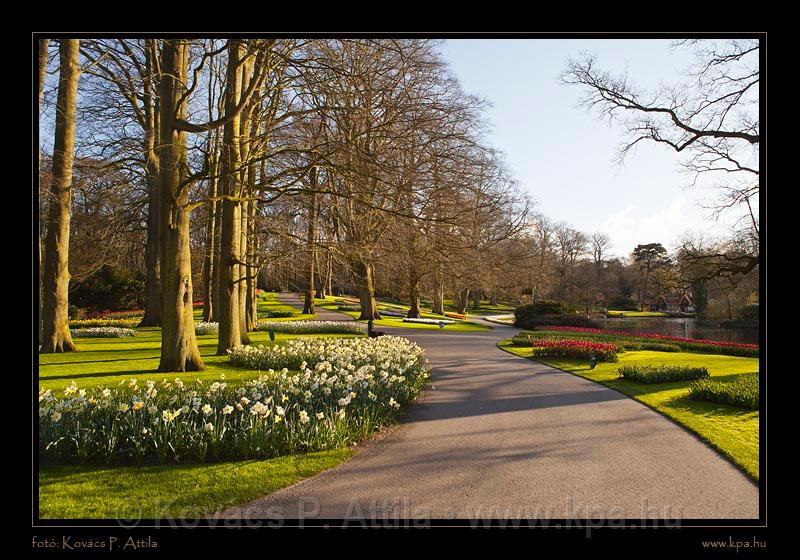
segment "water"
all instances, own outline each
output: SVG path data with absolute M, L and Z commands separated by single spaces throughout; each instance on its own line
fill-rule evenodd
M 610 330 L 643 332 L 678 337 L 704 339 L 726 342 L 747 343 L 759 343 L 759 329 L 730 328 L 722 328 L 714 324 L 708 324 L 693 318 L 606 318 L 595 320 L 601 324 L 601 328 Z

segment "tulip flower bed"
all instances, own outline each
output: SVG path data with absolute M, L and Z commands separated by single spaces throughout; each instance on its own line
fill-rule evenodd
M 270 331 L 292 334 L 322 334 L 327 333 L 350 334 L 365 334 L 367 329 L 365 325 L 354 321 L 287 321 L 285 322 L 260 322 L 257 326 L 257 330 L 262 331 Z
M 758 410 L 760 395 L 758 373 L 748 373 L 737 376 L 733 381 L 724 381 L 705 379 L 695 382 L 690 386 L 689 399 L 697 401 L 702 401 L 721 404 L 753 410 Z
M 94 327 L 92 328 L 87 328 L 75 329 L 70 331 L 71 337 L 76 338 L 114 338 L 135 337 L 137 333 L 134 329 L 114 327 Z
M 598 362 L 616 362 L 618 359 L 617 354 L 619 350 L 615 344 L 593 342 L 584 340 L 538 340 L 531 343 L 533 347 L 531 356 L 534 358 L 556 358 L 589 359 L 594 355 Z
M 219 322 L 196 322 L 195 325 L 195 335 L 202 335 L 217 334 L 219 330 Z
M 39 451 L 42 461 L 59 464 L 98 464 L 187 463 L 234 459 L 267 458 L 293 453 L 337 448 L 370 435 L 375 429 L 396 420 L 401 407 L 418 396 L 429 372 L 423 349 L 406 339 L 388 336 L 375 339 L 296 339 L 281 347 L 240 347 L 229 352 L 232 365 L 266 369 L 266 374 L 236 387 L 223 381 L 186 383 L 179 378 L 141 385 L 134 379 L 112 388 L 80 389 L 74 382 L 58 395 L 47 389 L 39 393 Z
M 137 318 L 141 320 L 144 314 L 144 309 L 138 309 L 136 310 L 124 310 L 118 311 L 102 310 L 96 313 L 91 314 L 87 317 L 90 319 L 130 319 Z
M 680 366 L 669 366 L 663 365 L 657 366 L 637 365 L 633 365 L 623 366 L 618 369 L 620 376 L 626 380 L 642 383 L 666 383 L 671 382 L 704 379 L 710 376 L 708 369 L 704 367 Z
M 342 311 L 357 312 L 361 311 L 361 307 L 360 304 L 343 304 L 337 306 L 337 310 Z
M 447 312 L 446 311 L 445 316 L 456 319 L 465 320 L 466 320 L 468 315 L 451 312 Z
M 73 320 L 69 321 L 69 326 L 71 329 L 107 327 L 132 328 L 137 326 L 141 321 L 141 317 L 135 318 L 101 318 Z
M 591 328 L 579 328 L 563 326 L 553 327 L 549 326 L 540 330 L 519 332 L 514 338 L 514 343 L 523 346 L 529 346 L 532 340 L 547 339 L 557 339 L 569 333 L 569 339 L 578 339 L 617 344 L 621 351 L 630 350 L 677 351 L 747 357 L 759 357 L 759 346 L 755 344 L 745 344 L 676 337 L 647 333 L 619 331 L 603 331 Z

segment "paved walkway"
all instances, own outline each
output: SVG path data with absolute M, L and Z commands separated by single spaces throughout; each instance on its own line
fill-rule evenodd
M 512 335 L 516 329 L 494 325 L 494 331 L 460 333 L 394 328 L 391 334 L 406 336 L 424 347 L 433 367 L 431 382 L 418 403 L 410 407 L 399 428 L 363 446 L 353 459 L 298 484 L 225 512 L 224 516 L 254 518 L 271 516 L 337 518 L 491 518 L 697 518 L 752 519 L 758 517 L 758 488 L 745 475 L 693 435 L 647 407 L 615 391 L 576 376 L 508 354 L 495 347 L 496 342 Z M 290 302 L 291 296 L 281 296 L 281 301 Z

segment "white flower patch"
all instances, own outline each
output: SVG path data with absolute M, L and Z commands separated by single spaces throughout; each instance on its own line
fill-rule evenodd
M 402 322 L 415 323 L 437 325 L 440 323 L 447 325 L 457 323 L 453 320 L 440 319 L 424 318 L 405 318 Z
M 90 328 L 71 329 L 70 333 L 73 338 L 115 338 L 134 337 L 138 334 L 134 329 L 117 327 L 94 327 Z
M 363 324 L 353 321 L 284 321 L 280 322 L 260 322 L 257 326 L 257 330 L 262 331 L 272 331 L 293 334 L 309 334 L 328 333 L 351 334 L 362 334 L 366 332 L 366 328 Z
M 219 323 L 215 322 L 196 322 L 195 325 L 195 334 L 200 335 L 217 334 L 219 330 Z
M 139 464 L 143 461 L 165 463 L 273 457 L 287 454 L 339 448 L 368 436 L 377 428 L 397 419 L 401 407 L 416 398 L 428 377 L 429 370 L 422 347 L 402 337 L 385 336 L 377 338 L 312 338 L 292 340 L 284 346 L 258 347 L 238 347 L 229 352 L 232 365 L 265 372 L 257 378 L 241 383 L 179 379 L 155 381 L 127 379 L 111 387 L 80 388 L 74 383 L 59 391 L 41 390 L 39 394 L 39 456 L 59 464 Z
M 389 310 L 379 310 L 379 312 L 381 316 L 395 317 L 406 317 L 406 313 L 404 312 Z

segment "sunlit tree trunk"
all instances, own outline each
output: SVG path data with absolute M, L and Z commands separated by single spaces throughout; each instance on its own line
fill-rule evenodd
M 221 158 L 221 193 L 224 198 L 222 202 L 222 217 L 220 247 L 219 306 L 219 329 L 217 355 L 225 355 L 228 349 L 238 346 L 243 343 L 239 296 L 238 276 L 241 253 L 241 209 L 238 166 L 240 161 L 240 119 L 238 114 L 224 124 Z M 239 100 L 241 89 L 241 81 L 238 67 L 241 54 L 241 43 L 237 40 L 230 40 L 228 48 L 228 64 L 225 94 L 225 112 L 233 111 Z
M 71 216 L 72 180 L 77 93 L 79 76 L 79 40 L 61 39 L 59 47 L 60 68 L 56 112 L 55 134 L 49 207 L 47 235 L 45 243 L 44 291 L 42 337 L 41 353 L 55 353 L 76 351 L 69 332 L 68 300 L 69 274 L 68 267 L 70 220 Z
M 317 186 L 317 171 L 314 167 L 310 173 L 310 184 L 312 191 L 309 195 L 309 206 L 307 236 L 308 271 L 307 275 L 308 283 L 307 289 L 305 295 L 303 314 L 315 314 L 315 308 L 314 298 L 315 294 L 315 267 L 316 251 L 317 219 L 317 204 L 318 196 L 316 192 Z
M 215 129 L 213 133 L 209 135 L 211 154 L 211 160 L 209 168 L 209 206 L 206 227 L 206 249 L 203 270 L 203 321 L 210 322 L 214 315 L 214 284 L 216 279 L 215 256 L 217 249 L 216 241 L 217 235 L 217 203 L 216 198 L 218 194 L 218 161 L 219 129 Z
M 361 314 L 358 320 L 380 319 L 374 294 L 374 289 L 373 268 L 372 264 L 364 260 L 357 260 L 353 267 L 353 270 L 361 306 Z
M 180 372 L 202 370 L 204 366 L 196 342 L 193 313 L 192 275 L 190 245 L 190 211 L 188 207 L 188 189 L 182 184 L 188 167 L 185 133 L 175 127 L 175 119 L 185 119 L 185 102 L 181 98 L 185 90 L 188 59 L 187 46 L 184 40 L 164 40 L 161 57 L 160 96 L 161 114 L 159 151 L 160 173 L 160 228 L 162 307 L 162 336 L 159 372 Z
M 409 293 L 410 307 L 407 313 L 407 318 L 420 318 L 420 294 L 419 287 L 420 279 L 415 266 L 412 265 L 409 272 Z

